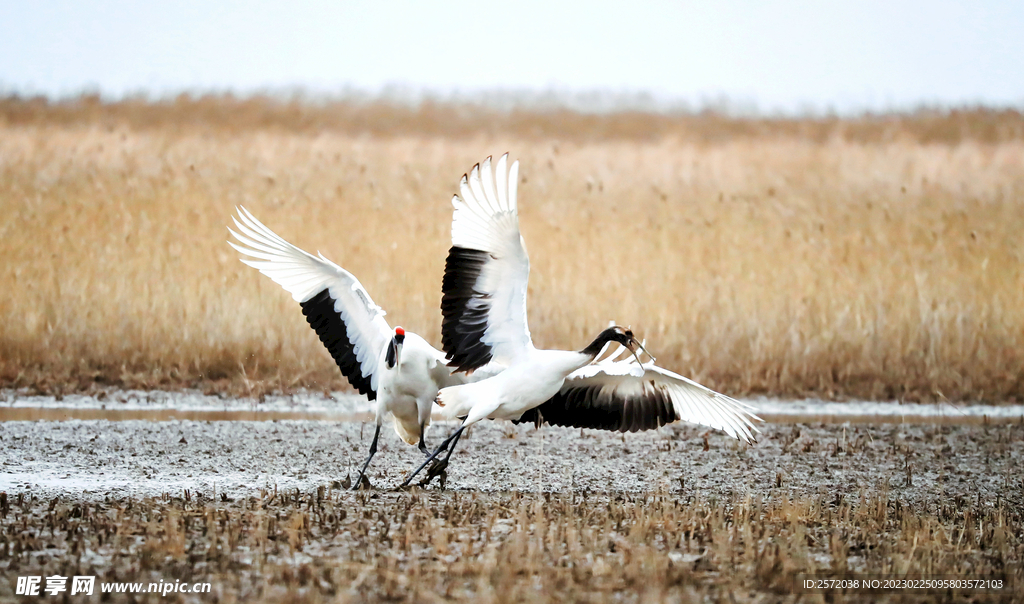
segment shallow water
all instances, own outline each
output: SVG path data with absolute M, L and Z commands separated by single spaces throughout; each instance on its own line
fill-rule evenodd
M 195 421 L 253 421 L 316 420 L 337 422 L 372 421 L 375 416 L 371 413 L 337 413 L 261 410 L 200 410 L 178 409 L 129 409 L 34 407 L 0 407 L 0 421 L 50 421 L 95 420 L 122 421 L 143 420 L 157 422 L 182 420 Z
M 1024 405 L 1002 405 L 904 404 L 893 402 L 841 402 L 805 401 L 776 401 L 763 399 L 747 402 L 758 408 L 760 417 L 770 423 L 796 424 L 807 423 L 839 424 L 843 423 L 860 424 L 978 425 L 989 424 L 1024 423 Z
M 186 392 L 148 392 L 126 391 L 96 396 L 72 395 L 59 398 L 50 396 L 25 396 L 9 391 L 0 394 L 0 421 L 143 420 L 156 422 L 181 420 L 200 421 L 269 421 L 298 420 L 340 422 L 365 422 L 373 419 L 373 403 L 361 396 L 344 393 L 306 393 L 288 396 L 269 396 L 258 402 L 252 399 L 230 398 Z M 1002 405 L 902 404 L 895 402 L 829 402 L 817 400 L 788 401 L 759 398 L 746 400 L 766 422 L 777 424 L 909 424 L 970 425 L 1024 423 L 1024 405 Z

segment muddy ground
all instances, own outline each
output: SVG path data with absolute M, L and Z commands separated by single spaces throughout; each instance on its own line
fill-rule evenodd
M 1018 425 L 970 426 L 764 425 L 757 444 L 748 447 L 719 433 L 689 426 L 668 426 L 656 432 L 624 435 L 597 431 L 515 425 L 507 422 L 483 422 L 462 439 L 449 467 L 447 488 L 468 491 L 524 491 L 667 492 L 722 497 L 783 491 L 796 498 L 834 492 L 853 494 L 864 488 L 887 488 L 910 504 L 931 504 L 958 495 L 1020 503 L 1024 462 L 1024 427 Z M 314 421 L 228 422 L 167 421 L 65 421 L 0 423 L 0 489 L 13 496 L 23 492 L 41 497 L 177 496 L 185 492 L 249 496 L 259 489 L 308 491 L 346 479 L 365 458 L 374 429 L 370 423 Z M 375 489 L 392 489 L 423 458 L 418 450 L 402 443 L 387 425 L 368 474 Z M 428 442 L 439 442 L 456 424 L 439 422 L 431 428 Z
M 805 572 L 928 573 L 954 577 L 977 576 L 1020 582 L 1024 549 L 1024 427 L 1020 425 L 764 425 L 758 443 L 748 447 L 720 434 L 689 426 L 671 426 L 652 433 L 626 435 L 485 421 L 473 429 L 453 458 L 445 486 L 401 493 L 392 490 L 422 457 L 387 426 L 369 474 L 373 489 L 353 494 L 341 488 L 369 446 L 373 426 L 357 422 L 303 421 L 134 421 L 0 422 L 0 491 L 4 492 L 0 557 L 0 598 L 12 598 L 16 576 L 80 573 L 127 581 L 210 580 L 214 594 L 113 596 L 114 600 L 228 601 L 255 600 L 541 601 L 559 599 L 598 601 L 820 601 L 825 592 L 799 593 L 797 581 Z M 830 601 L 935 601 L 936 592 L 887 591 L 828 595 Z M 1013 601 L 1020 593 L 1007 589 L 941 592 L 941 600 Z M 455 425 L 442 423 L 432 427 L 431 442 L 436 442 Z

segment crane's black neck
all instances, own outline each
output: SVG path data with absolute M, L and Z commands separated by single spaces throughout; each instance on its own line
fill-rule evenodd
M 597 356 L 608 342 L 614 341 L 627 347 L 632 339 L 627 335 L 621 332 L 621 328 L 611 327 L 601 332 L 596 339 L 580 352 L 593 358 Z
M 404 344 L 404 335 L 395 335 L 390 341 L 388 345 L 385 361 L 388 369 L 393 369 L 400 360 L 400 347 L 403 342 Z

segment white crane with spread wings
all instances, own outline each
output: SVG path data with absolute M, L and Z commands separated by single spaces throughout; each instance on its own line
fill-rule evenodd
M 755 421 L 760 421 L 750 406 L 654 365 L 654 358 L 642 364 L 636 351 L 644 348 L 629 329 L 611 325 L 580 351 L 538 350 L 533 344 L 527 323 L 526 300 L 530 263 L 519 228 L 517 204 L 518 161 L 507 170 L 507 154 L 498 159 L 496 172 L 492 172 L 490 157 L 462 177 L 459 194 L 453 198 L 452 244 L 446 263 L 442 287 L 442 344 L 450 365 L 456 372 L 473 373 L 495 362 L 506 368 L 501 373 L 477 382 L 441 388 L 437 400 L 446 418 L 463 418 L 462 425 L 434 451 L 425 463 L 407 477 L 405 484 L 447 448 L 447 455 L 430 468 L 427 481 L 444 470 L 464 428 L 485 418 L 545 422 L 556 425 L 632 432 L 652 429 L 681 420 L 720 429 L 731 436 L 752 443 Z M 622 345 L 634 355 L 634 362 L 609 360 L 593 363 L 611 342 Z
M 452 373 L 446 365 L 445 355 L 416 334 L 399 327 L 392 329 L 384 318 L 385 312 L 373 302 L 366 290 L 352 274 L 323 256 L 314 256 L 289 243 L 260 222 L 246 208 L 238 208 L 238 217 L 231 216 L 238 231 L 228 229 L 239 243 L 227 242 L 246 257 L 242 262 L 258 270 L 289 292 L 300 305 L 307 320 L 353 387 L 376 403 L 376 428 L 367 458 L 352 488 L 360 487 L 367 467 L 376 452 L 381 426 L 387 415 L 393 415 L 396 433 L 409 445 L 417 444 L 425 454 L 429 454 L 424 441 L 433 403 L 439 388 L 487 378 L 501 369 L 493 364 L 469 375 Z

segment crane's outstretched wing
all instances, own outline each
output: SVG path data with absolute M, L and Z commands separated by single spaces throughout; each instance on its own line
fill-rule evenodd
M 384 311 L 375 305 L 364 288 L 352 274 L 320 255 L 316 257 L 287 242 L 260 222 L 245 207 L 238 207 L 238 218 L 231 216 L 240 233 L 227 229 L 243 245 L 227 242 L 236 250 L 257 260 L 243 258 L 242 262 L 257 269 L 287 290 L 300 305 L 306 318 L 334 359 L 342 373 L 359 392 L 374 401 L 378 387 L 377 356 L 392 336 L 391 329 L 384 317 Z
M 588 365 L 569 375 L 558 394 L 539 406 L 526 412 L 517 422 L 549 423 L 553 425 L 627 432 L 650 430 L 681 420 L 722 430 L 731 436 L 749 443 L 755 440 L 753 432 L 759 432 L 752 422 L 762 420 L 754 414 L 753 407 L 707 388 L 689 379 L 648 362 L 639 365 L 635 360 L 613 361 L 609 359 Z
M 447 257 L 442 286 L 442 343 L 451 367 L 458 371 L 472 371 L 492 361 L 507 365 L 533 346 L 527 323 L 526 300 L 529 271 L 529 260 L 519 229 L 517 206 L 518 161 L 506 174 L 507 153 L 498 160 L 496 173 L 492 173 L 490 157 L 462 177 L 459 194 L 453 198 L 452 246 Z

